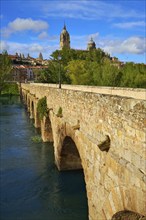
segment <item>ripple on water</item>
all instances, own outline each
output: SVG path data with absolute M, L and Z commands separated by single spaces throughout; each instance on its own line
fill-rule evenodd
M 2 139 L 0 167 L 1 191 L 0 200 L 1 208 L 0 212 L 1 220 L 75 220 L 88 220 L 86 193 L 84 179 L 82 172 L 58 172 L 58 171 L 54 163 L 54 150 L 52 145 L 47 143 L 34 143 L 31 141 L 31 137 L 37 134 L 37 130 L 35 130 L 25 111 L 18 102 L 17 105 L 1 105 L 2 108 L 0 120 L 1 125 L 0 128 Z

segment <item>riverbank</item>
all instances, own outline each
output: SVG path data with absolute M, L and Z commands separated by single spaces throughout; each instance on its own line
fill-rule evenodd
M 5 86 L 5 87 L 2 91 L 0 95 L 1 96 L 12 96 L 13 95 L 18 96 L 19 94 L 18 86 L 17 83 L 7 83 Z

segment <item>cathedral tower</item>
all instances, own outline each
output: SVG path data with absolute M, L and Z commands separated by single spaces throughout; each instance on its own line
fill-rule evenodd
M 66 31 L 66 26 L 65 23 L 62 31 L 60 35 L 60 49 L 66 48 L 70 48 L 70 36 L 67 30 Z

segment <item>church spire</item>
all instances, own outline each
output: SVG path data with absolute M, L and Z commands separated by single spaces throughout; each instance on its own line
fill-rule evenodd
M 64 28 L 62 29 L 66 30 L 66 25 L 64 20 Z
M 64 26 L 62 31 L 60 35 L 60 49 L 66 48 L 70 48 L 70 36 L 66 28 L 66 25 L 64 21 Z

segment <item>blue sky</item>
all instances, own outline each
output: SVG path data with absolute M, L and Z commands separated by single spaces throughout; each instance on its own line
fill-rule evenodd
M 49 59 L 50 54 L 55 50 L 59 48 L 59 37 L 65 21 L 71 40 L 71 47 L 77 49 L 86 49 L 88 42 L 92 36 L 97 46 L 112 56 L 116 56 L 122 61 L 141 63 L 146 63 L 146 29 L 145 25 L 146 15 L 146 0 L 68 0 L 1 0 L 0 18 L 1 26 L 1 45 L 0 47 L 1 51 L 7 50 L 9 54 L 22 53 L 25 55 L 29 54 L 34 57 L 38 57 L 39 53 L 42 52 L 44 58 Z

